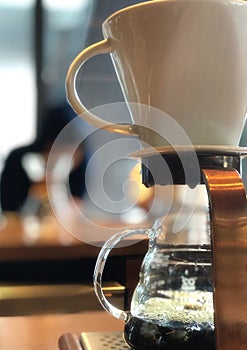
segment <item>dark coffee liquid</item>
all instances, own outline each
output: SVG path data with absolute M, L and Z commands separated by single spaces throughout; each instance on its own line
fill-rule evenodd
M 180 323 L 175 327 L 165 327 L 131 316 L 129 320 L 125 325 L 124 336 L 126 341 L 132 349 L 139 350 L 211 350 L 216 350 L 214 331 L 212 330 L 197 330 L 187 326 L 187 328 Z

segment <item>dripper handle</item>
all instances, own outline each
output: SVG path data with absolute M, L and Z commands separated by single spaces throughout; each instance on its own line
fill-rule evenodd
M 119 232 L 114 235 L 108 240 L 105 243 L 101 249 L 98 256 L 95 267 L 93 280 L 95 293 L 99 301 L 104 309 L 115 317 L 122 320 L 127 321 L 128 319 L 128 312 L 119 309 L 112 305 L 106 298 L 103 291 L 102 286 L 102 277 L 106 261 L 111 250 L 116 247 L 119 242 L 129 237 L 138 235 L 148 236 L 151 230 L 145 229 L 139 229 L 137 230 L 130 230 Z
M 79 98 L 76 87 L 76 81 L 77 75 L 80 69 L 85 62 L 89 59 L 96 55 L 105 53 L 109 53 L 113 51 L 112 45 L 110 39 L 106 39 L 93 44 L 86 48 L 77 55 L 71 64 L 68 70 L 66 78 L 66 91 L 67 99 L 74 110 L 77 114 L 87 122 L 97 128 L 103 129 L 111 132 L 115 132 L 123 134 L 132 135 L 137 135 L 134 124 L 116 124 L 108 122 L 97 116 L 89 111 Z

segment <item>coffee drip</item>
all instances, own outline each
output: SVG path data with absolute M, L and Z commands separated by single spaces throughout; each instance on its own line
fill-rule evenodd
M 142 144 L 141 151 L 132 156 L 138 157 L 142 164 L 142 182 L 147 186 L 172 184 L 177 191 L 182 185 L 195 190 L 199 186 L 204 186 L 208 196 L 208 210 L 203 212 L 194 207 L 189 209 L 182 206 L 156 221 L 152 228 L 117 233 L 106 242 L 99 253 L 95 269 L 94 282 L 96 295 L 103 307 L 114 316 L 125 321 L 124 335 L 127 343 L 135 350 L 154 349 L 170 349 L 245 350 L 247 343 L 247 205 L 245 189 L 241 177 L 241 162 L 247 153 L 247 149 L 237 147 L 245 121 L 247 105 L 247 2 L 222 0 L 162 0 L 135 5 L 119 11 L 108 18 L 103 25 L 104 40 L 93 45 L 81 52 L 71 64 L 67 77 L 67 96 L 72 106 L 81 117 L 95 126 L 110 131 L 139 137 Z M 81 66 L 91 57 L 103 53 L 110 53 L 127 103 L 131 112 L 133 124 L 110 124 L 88 111 L 81 101 L 76 90 L 76 77 Z M 149 239 L 149 247 L 140 270 L 140 279 L 133 296 L 130 311 L 120 310 L 110 304 L 102 291 L 102 275 L 106 260 L 110 252 L 119 242 L 137 234 Z M 193 226 L 197 220 L 205 224 Z

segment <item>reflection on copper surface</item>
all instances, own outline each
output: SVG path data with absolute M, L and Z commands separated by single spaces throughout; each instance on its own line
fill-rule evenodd
M 212 239 L 214 268 L 214 278 L 215 290 L 214 294 L 215 314 L 215 321 L 217 341 L 217 350 L 246 350 L 247 340 L 247 238 L 247 203 L 245 190 L 240 176 L 236 170 L 226 170 L 204 169 L 203 172 L 208 190 L 211 210 Z

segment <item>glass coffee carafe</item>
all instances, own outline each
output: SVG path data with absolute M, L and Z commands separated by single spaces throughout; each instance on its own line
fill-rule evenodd
M 153 248 L 150 247 L 143 264 L 140 274 L 140 279 L 133 296 L 131 306 L 131 316 L 125 326 L 125 339 L 132 348 L 137 349 L 196 349 L 200 346 L 203 349 L 214 349 L 214 320 L 212 274 L 211 250 L 209 245 L 170 244 L 166 244 L 164 239 L 155 238 L 151 238 L 152 242 Z
M 119 234 L 106 243 L 101 252 L 95 271 L 95 283 L 96 293 L 106 309 L 118 317 L 125 319 L 125 326 L 124 335 L 127 342 L 133 349 L 196 349 L 199 345 L 204 349 L 214 349 L 214 317 L 213 294 L 212 256 L 208 226 L 209 222 L 207 213 L 201 208 L 191 218 L 188 224 L 179 232 L 173 234 L 173 224 L 177 213 L 170 213 L 162 224 L 158 219 L 150 230 L 139 230 Z M 114 245 L 121 240 L 141 233 L 147 236 L 149 240 L 149 247 L 143 262 L 139 276 L 139 280 L 132 297 L 130 312 L 122 312 L 109 305 L 102 293 L 102 283 L 101 279 L 105 256 Z

